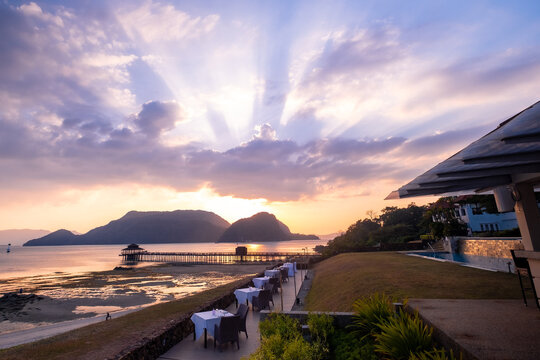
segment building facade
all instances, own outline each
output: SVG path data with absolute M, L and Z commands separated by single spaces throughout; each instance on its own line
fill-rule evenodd
M 485 212 L 474 204 L 456 204 L 455 214 L 457 218 L 467 225 L 471 232 L 489 232 L 506 230 L 510 230 L 518 227 L 518 225 L 515 212 L 497 213 L 487 213 Z

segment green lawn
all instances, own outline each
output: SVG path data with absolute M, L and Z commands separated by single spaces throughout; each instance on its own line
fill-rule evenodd
M 71 331 L 57 336 L 32 343 L 14 347 L 0 351 L 0 359 L 4 360 L 19 359 L 47 360 L 60 359 L 102 359 L 111 358 L 120 353 L 130 344 L 151 336 L 166 328 L 169 322 L 179 318 L 184 314 L 189 313 L 202 304 L 220 297 L 225 293 L 231 291 L 247 281 L 251 277 L 246 277 L 240 280 L 178 300 L 151 306 L 139 311 Z
M 352 304 L 356 299 L 376 292 L 383 293 L 401 300 L 408 298 L 474 299 L 520 299 L 521 295 L 518 281 L 515 275 L 506 273 L 493 272 L 466 267 L 447 262 L 441 262 L 409 256 L 398 253 L 384 252 L 380 253 L 350 253 L 337 255 L 315 265 L 315 275 L 311 289 L 305 301 L 305 309 L 311 311 L 352 311 Z

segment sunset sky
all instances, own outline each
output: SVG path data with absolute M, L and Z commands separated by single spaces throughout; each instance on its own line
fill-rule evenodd
M 386 195 L 497 126 L 502 121 L 540 99 L 540 1 L 316 1 L 136 1 L 120 1 L 1 1 L 0 11 L 0 229 L 29 228 L 55 230 L 62 228 L 83 233 L 131 211 L 198 209 L 213 211 L 231 222 L 263 210 L 272 212 L 295 232 L 323 234 L 344 230 L 371 210 L 379 211 L 386 206 L 406 206 L 410 200 L 384 201 Z M 434 198 L 417 198 L 416 203 L 426 203 Z

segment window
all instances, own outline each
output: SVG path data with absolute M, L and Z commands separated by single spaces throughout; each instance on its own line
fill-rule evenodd
M 461 214 L 462 216 L 466 216 L 466 212 L 464 208 L 461 208 Z
M 481 208 L 477 207 L 472 207 L 472 214 L 475 215 L 481 215 L 483 212 Z
M 493 224 L 489 224 L 490 230 L 490 231 L 494 231 L 494 229 Z
M 498 224 L 495 224 L 496 231 L 500 231 L 499 230 Z
M 481 226 L 481 231 L 484 231 L 484 224 L 479 225 Z

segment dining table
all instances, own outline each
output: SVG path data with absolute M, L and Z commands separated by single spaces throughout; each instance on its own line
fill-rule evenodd
M 289 262 L 288 263 L 284 263 L 283 266 L 284 267 L 288 268 L 288 275 L 290 276 L 294 276 L 295 272 L 297 272 L 296 266 L 296 262 L 293 263 Z
M 254 282 L 255 287 L 259 288 L 263 288 L 265 284 L 269 282 L 270 278 L 270 277 L 265 276 L 263 277 L 258 277 L 253 279 L 253 284 Z
M 214 336 L 214 326 L 219 324 L 222 317 L 232 316 L 235 315 L 225 310 L 216 309 L 214 310 L 195 313 L 191 316 L 191 320 L 195 326 L 194 336 L 194 340 L 198 339 L 202 335 L 204 334 L 204 347 L 207 348 L 207 337 L 208 333 L 212 336 Z
M 261 290 L 260 288 L 252 287 L 247 287 L 249 288 L 244 288 L 236 289 L 234 292 L 234 296 L 235 294 L 238 303 L 241 303 L 246 302 L 246 305 L 249 305 L 249 302 L 252 302 L 253 297 L 259 296 L 258 295 Z
M 273 269 L 269 270 L 265 270 L 264 275 L 267 277 L 279 277 L 280 275 L 280 270 L 278 269 Z

